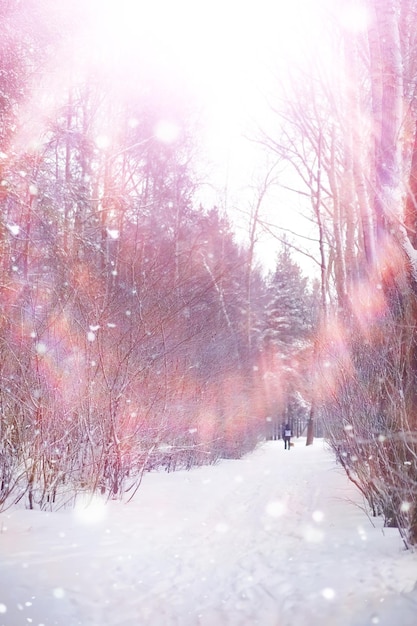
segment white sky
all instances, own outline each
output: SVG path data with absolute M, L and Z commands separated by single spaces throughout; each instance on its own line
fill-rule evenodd
M 94 502 L 89 509 L 82 504 L 73 511 L 48 513 L 15 509 L 0 514 L 0 626 L 32 624 L 36 626 L 348 626 L 415 626 L 417 603 L 415 554 L 405 551 L 397 529 L 382 528 L 381 520 L 367 518 L 361 497 L 318 438 L 312 447 L 305 447 L 305 439 L 298 439 L 292 449 L 285 452 L 282 441 L 268 442 L 241 460 L 220 461 L 217 465 L 173 473 L 155 472 L 145 475 L 142 486 L 130 504 Z

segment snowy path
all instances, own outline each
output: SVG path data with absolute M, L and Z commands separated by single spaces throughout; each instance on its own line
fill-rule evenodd
M 129 504 L 111 503 L 78 516 L 70 512 L 50 514 L 17 510 L 0 514 L 0 626 L 40 625 L 79 626 L 363 626 L 371 624 L 413 626 L 417 623 L 417 595 L 409 593 L 417 580 L 417 555 L 404 552 L 397 530 L 374 527 L 361 508 L 362 501 L 319 440 L 307 449 L 301 439 L 290 452 L 284 451 L 282 442 L 269 442 L 244 459 L 172 474 L 148 474 L 134 501 Z

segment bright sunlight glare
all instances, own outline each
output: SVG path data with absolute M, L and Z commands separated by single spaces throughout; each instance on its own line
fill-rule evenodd
M 92 4 L 92 23 L 87 42 L 93 62 L 121 73 L 121 65 L 127 67 L 134 73 L 145 66 L 155 80 L 169 80 L 180 90 L 186 84 L 207 110 L 216 129 L 214 140 L 217 149 L 221 141 L 242 128 L 249 119 L 255 117 L 263 103 L 262 85 L 268 66 L 275 57 L 282 54 L 287 62 L 304 47 L 308 38 L 306 34 L 314 25 L 317 1 L 305 0 L 284 1 L 262 0 L 256 3 L 243 3 L 236 0 L 214 0 L 208 4 L 191 0 L 157 0 L 142 2 L 135 0 L 95 0 Z M 131 89 L 130 81 L 126 81 L 126 88 Z
M 160 120 L 157 124 L 154 131 L 157 139 L 163 143 L 170 144 L 175 142 L 179 136 L 180 130 L 177 124 L 168 120 Z

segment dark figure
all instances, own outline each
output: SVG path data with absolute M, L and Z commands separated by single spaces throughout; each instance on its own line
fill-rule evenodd
M 292 432 L 289 424 L 286 424 L 283 429 L 283 433 L 284 445 L 285 449 L 286 449 L 290 450 L 291 444 L 291 440 Z

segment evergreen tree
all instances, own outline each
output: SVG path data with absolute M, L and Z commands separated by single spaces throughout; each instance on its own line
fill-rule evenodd
M 268 365 L 271 380 L 274 380 L 274 390 L 271 397 L 271 411 L 274 416 L 269 436 L 276 437 L 284 423 L 289 423 L 297 436 L 303 433 L 307 420 L 309 401 L 309 381 L 308 366 L 311 349 L 310 339 L 314 325 L 314 312 L 317 308 L 317 292 L 314 288 L 310 291 L 307 277 L 303 276 L 301 269 L 292 256 L 289 242 L 284 241 L 278 255 L 275 269 L 268 278 L 265 318 L 265 328 L 262 334 L 262 346 Z
M 269 295 L 266 313 L 266 328 L 264 334 L 264 344 L 269 347 L 275 346 L 278 351 L 285 354 L 304 343 L 312 327 L 313 315 L 312 305 L 314 300 L 308 288 L 308 279 L 304 277 L 298 264 L 293 260 L 289 243 L 284 241 L 278 254 L 276 267 L 269 280 Z

